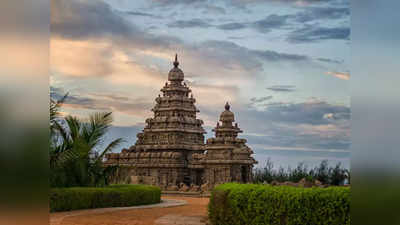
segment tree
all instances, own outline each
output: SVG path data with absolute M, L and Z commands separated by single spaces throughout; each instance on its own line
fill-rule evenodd
M 345 180 L 346 180 L 348 171 L 347 170 L 342 168 L 341 165 L 340 161 L 334 168 L 330 168 L 330 184 L 333 185 L 343 185 Z
M 51 172 L 50 179 L 50 184 L 57 187 L 76 186 L 103 186 L 107 184 L 107 178 L 115 169 L 115 167 L 104 167 L 102 163 L 104 158 L 104 155 L 119 146 L 124 140 L 120 138 L 114 140 L 104 149 L 97 154 L 96 148 L 102 143 L 102 139 L 109 129 L 113 121 L 111 112 L 103 113 L 96 113 L 90 116 L 87 121 L 71 116 L 63 118 L 59 117 L 59 109 L 66 96 L 60 101 L 55 101 L 51 99 L 50 104 L 50 129 L 51 135 L 50 142 L 50 168 Z

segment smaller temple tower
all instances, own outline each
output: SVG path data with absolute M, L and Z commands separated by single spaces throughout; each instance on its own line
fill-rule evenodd
M 246 139 L 238 138 L 238 133 L 242 132 L 236 122 L 233 126 L 234 118 L 234 113 L 230 111 L 230 106 L 228 101 L 225 106 L 225 111 L 220 114 L 220 121 L 213 130 L 215 133 L 215 137 L 207 140 L 205 157 L 202 161 L 204 168 L 204 180 L 208 185 L 210 189 L 216 185 L 228 182 L 234 182 L 247 183 L 252 181 L 252 171 L 253 165 L 258 163 L 251 155 L 253 152 L 246 144 Z

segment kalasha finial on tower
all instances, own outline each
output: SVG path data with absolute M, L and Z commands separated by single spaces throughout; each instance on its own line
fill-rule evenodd
M 173 63 L 174 67 L 178 67 L 179 63 L 177 57 L 177 53 L 175 56 L 175 61 Z
M 225 110 L 229 111 L 230 110 L 230 106 L 228 102 L 226 102 L 225 106 Z

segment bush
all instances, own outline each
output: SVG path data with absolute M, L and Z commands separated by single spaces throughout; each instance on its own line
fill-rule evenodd
M 323 225 L 327 224 L 336 225 L 341 225 L 350 224 L 350 188 L 346 187 L 312 188 L 302 188 L 287 186 L 274 186 L 255 184 L 243 184 L 230 183 L 221 185 L 213 189 L 210 201 L 208 208 L 210 221 L 215 225 L 301 225 L 305 224 L 310 225 Z
M 95 208 L 116 207 L 123 207 L 148 204 L 159 203 L 161 198 L 161 190 L 157 187 L 145 185 L 113 185 L 103 188 L 80 187 L 66 188 L 54 188 L 50 190 L 50 211 L 53 212 Z
M 313 181 L 318 180 L 324 184 L 335 185 L 342 185 L 346 183 L 350 183 L 350 171 L 342 167 L 340 162 L 333 167 L 328 165 L 328 161 L 324 160 L 316 167 L 312 169 L 308 169 L 306 165 L 302 162 L 298 164 L 296 168 L 293 169 L 289 167 L 286 169 L 282 167 L 275 169 L 272 161 L 268 159 L 264 168 L 256 168 L 253 175 L 255 183 L 263 183 L 265 182 L 270 183 L 274 181 L 282 182 L 289 181 L 297 183 L 304 178 L 309 181 Z

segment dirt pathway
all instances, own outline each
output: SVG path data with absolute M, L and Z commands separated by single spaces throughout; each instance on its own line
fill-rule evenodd
M 145 208 L 122 210 L 107 212 L 86 213 L 81 215 L 78 214 L 65 217 L 66 213 L 50 213 L 50 225 L 173 225 L 204 225 L 207 217 L 207 206 L 209 199 L 207 198 L 186 197 L 164 196 L 161 199 L 183 200 L 187 202 L 187 205 L 162 208 Z

